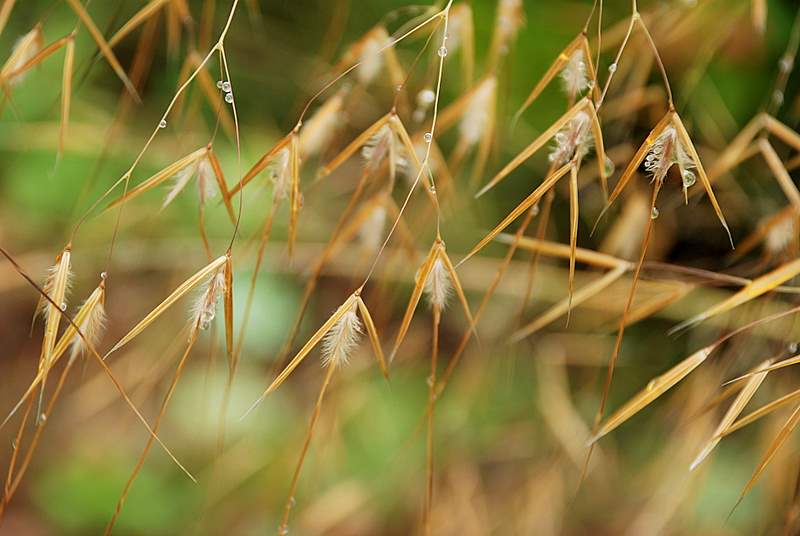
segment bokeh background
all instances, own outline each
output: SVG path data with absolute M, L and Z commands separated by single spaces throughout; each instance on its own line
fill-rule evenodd
M 793 322 L 740 341 L 601 443 L 588 478 L 579 486 L 585 447 L 628 281 L 574 310 L 568 327 L 561 319 L 519 345 L 506 345 L 528 269 L 528 254 L 519 254 L 480 325 L 481 345 L 472 345 L 437 407 L 435 534 L 780 534 L 795 508 L 794 488 L 800 463 L 793 441 L 782 449 L 755 489 L 728 519 L 740 491 L 785 416 L 763 421 L 724 440 L 702 469 L 689 474 L 686 466 L 723 411 L 700 412 L 727 379 L 760 361 L 797 336 Z M 116 534 L 269 534 L 275 532 L 322 374 L 315 354 L 247 419 L 238 418 L 272 379 L 274 362 L 291 326 L 307 275 L 353 186 L 345 172 L 318 186 L 311 168 L 303 176 L 305 194 L 296 259 L 287 259 L 285 207 L 276 219 L 227 420 L 226 449 L 216 454 L 226 366 L 221 321 L 199 339 L 159 434 L 200 481 L 191 483 L 157 447 L 152 451 L 124 507 Z M 204 2 L 189 1 L 194 23 L 171 29 L 164 14 L 150 41 L 153 49 L 141 86 L 142 104 L 132 103 L 83 27 L 77 35 L 72 117 L 63 158 L 56 157 L 63 52 L 45 61 L 15 87 L 0 116 L 0 243 L 39 281 L 82 214 L 131 165 L 175 91 L 183 64 L 196 42 Z M 387 383 L 376 370 L 365 342 L 329 392 L 300 483 L 290 527 L 292 534 L 411 534 L 419 530 L 425 480 L 423 415 L 426 401 L 430 329 L 428 308 L 422 306 Z M 171 119 L 141 160 L 134 183 L 207 142 L 218 127 L 214 144 L 230 184 L 293 126 L 304 103 L 322 86 L 345 49 L 379 22 L 393 32 L 426 8 L 397 0 L 263 0 L 241 4 L 225 43 L 242 137 L 240 165 L 233 133 L 216 119 L 221 100 L 211 104 L 196 86 L 187 91 L 182 115 Z M 665 62 L 680 113 L 709 162 L 769 99 L 798 5 L 791 0 L 769 2 L 765 33 L 755 30 L 747 0 L 641 0 L 640 4 Z M 0 535 L 100 534 L 148 436 L 95 364 L 89 361 L 72 373 L 22 486 L 5 513 Z M 108 331 L 101 347 L 107 348 L 207 259 L 197 231 L 197 198 L 184 194 L 163 211 L 156 193 L 127 204 L 110 266 L 107 261 L 116 213 L 92 214 L 73 242 L 75 277 L 71 307 L 90 293 L 101 271 L 108 270 Z M 513 128 L 510 118 L 561 49 L 580 31 L 591 8 L 591 1 L 524 0 L 526 22 L 499 73 L 498 131 L 483 182 L 563 112 L 566 101 L 556 87 L 548 89 Z M 615 408 L 654 377 L 730 327 L 790 303 L 790 297 L 772 299 L 677 338 L 665 334 L 670 327 L 730 292 L 698 284 L 680 300 L 628 329 L 609 406 Z M 682 207 L 680 187 L 666 188 L 651 259 L 750 276 L 759 259 L 730 269 L 728 241 L 704 198 Z M 10 410 L 35 373 L 42 326 L 29 327 L 38 296 L 6 263 L 0 263 L 0 408 Z M 154 416 L 179 356 L 188 306 L 183 301 L 109 363 L 147 416 Z M 456 177 L 458 195 L 442 224 L 449 251 L 458 258 L 538 182 L 547 165 L 544 157 L 535 159 L 485 199 L 470 202 L 467 171 Z M 764 165 L 753 165 L 719 186 L 718 195 L 737 241 L 785 203 Z M 602 118 L 619 168 L 666 109 L 656 70 L 644 80 L 655 96 L 651 103 L 627 112 L 624 99 L 614 101 L 621 116 Z M 313 299 L 298 341 L 306 340 L 355 286 L 368 263 L 357 248 L 333 260 Z M 8 57 L 16 39 L 41 22 L 46 43 L 71 32 L 78 19 L 64 2 L 18 1 L 0 38 L 0 56 Z M 332 155 L 390 107 L 395 92 L 382 80 L 370 87 L 352 89 L 347 115 L 327 155 Z M 238 318 L 252 271 L 252 251 L 245 248 L 271 206 L 269 190 L 262 185 L 246 190 L 234 286 Z M 578 245 L 635 259 L 640 238 L 633 232 L 607 244 L 623 207 L 589 236 L 603 201 L 596 187 L 588 187 Z M 385 345 L 394 337 L 416 268 L 402 263 L 400 268 L 379 270 L 375 280 L 391 289 L 373 307 Z M 566 262 L 542 259 L 527 318 L 566 295 Z M 504 250 L 494 245 L 459 272 L 473 308 L 481 298 Z M 496 0 L 472 0 L 478 73 L 482 73 L 495 21 Z M 102 31 L 110 36 L 144 3 L 93 1 L 86 7 Z M 205 221 L 214 253 L 224 253 L 232 230 L 223 206 L 214 202 Z M 442 359 L 446 361 L 466 325 L 454 305 L 442 326 Z M 602 20 L 610 42 L 630 13 L 629 1 L 606 1 Z M 568 197 L 557 194 L 548 239 L 568 241 Z M 446 105 L 464 92 L 456 55 L 446 60 L 442 104 Z M 409 77 L 410 99 L 432 79 L 434 48 L 429 48 Z M 794 388 L 791 370 L 767 382 L 756 400 L 768 401 Z M 779 117 L 793 128 L 797 123 L 796 80 L 791 77 Z M 397 47 L 401 63 L 409 70 L 429 33 L 424 32 Z M 128 69 L 141 43 L 137 30 L 114 49 Z M 7 466 L 17 425 L 15 420 L 0 433 L 0 467 Z M 636 41 L 620 62 L 638 66 L 650 52 Z M 214 36 L 220 31 L 230 2 L 214 0 Z M 429 222 L 414 229 L 420 251 L 429 247 L 433 229 Z M 617 46 L 603 51 L 600 71 L 604 79 Z M 452 134 L 439 141 L 447 153 L 456 143 Z M 212 80 L 220 79 L 218 61 L 208 64 Z M 645 178 L 636 178 L 639 196 L 648 191 Z

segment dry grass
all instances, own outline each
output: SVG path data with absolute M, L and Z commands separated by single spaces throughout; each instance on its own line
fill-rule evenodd
M 554 56 L 537 82 L 525 81 L 521 104 L 509 99 L 516 42 L 541 23 L 526 20 L 522 0 L 498 0 L 487 43 L 476 41 L 484 4 L 449 1 L 395 10 L 350 43 L 343 43 L 344 20 L 331 19 L 313 76 L 286 129 L 253 137 L 253 110 L 238 48 L 227 49 L 247 11 L 256 33 L 265 20 L 258 2 L 231 1 L 221 13 L 215 1 L 151 0 L 113 23 L 96 22 L 92 4 L 67 0 L 73 31 L 48 42 L 51 23 L 46 14 L 17 40 L 0 69 L 3 113 L 20 115 L 16 97 L 62 48 L 54 174 L 69 160 L 81 128 L 96 134 L 100 163 L 109 155 L 125 155 L 125 171 L 111 182 L 99 165 L 87 176 L 63 247 L 41 283 L 28 275 L 28 263 L 5 249 L 15 231 L 0 233 L 9 272 L 38 300 L 43 322 L 37 368 L 0 427 L 16 422 L 0 511 L 1 523 L 29 468 L 64 387 L 82 392 L 66 380 L 81 357 L 97 363 L 149 434 L 105 528 L 110 535 L 156 441 L 191 480 L 200 475 L 205 510 L 194 522 L 203 530 L 216 505 L 260 469 L 235 470 L 244 439 L 231 435 L 243 383 L 258 378 L 260 394 L 238 422 L 253 422 L 276 408 L 288 386 L 315 396 L 301 442 L 278 445 L 294 463 L 284 508 L 272 504 L 286 482 L 272 480 L 265 492 L 280 535 L 296 521 L 321 533 L 389 533 L 379 520 L 360 532 L 334 529 L 369 506 L 371 494 L 345 481 L 314 503 L 302 474 L 333 460 L 311 446 L 338 449 L 335 418 L 359 389 L 358 377 L 384 376 L 375 391 L 400 390 L 412 369 L 425 379 L 425 401 L 409 410 L 417 424 L 395 457 L 424 444 L 424 451 L 403 476 L 414 496 L 404 528 L 424 534 L 541 533 L 600 530 L 637 534 L 669 531 L 706 477 L 707 459 L 718 455 L 730 434 L 800 400 L 800 389 L 778 396 L 775 371 L 800 363 L 793 340 L 800 269 L 800 194 L 792 175 L 800 163 L 797 105 L 784 107 L 800 42 L 800 13 L 793 26 L 770 93 L 745 127 L 738 128 L 722 98 L 704 104 L 692 91 L 714 85 L 703 74 L 734 38 L 711 39 L 695 58 L 681 42 L 743 23 L 760 41 L 771 29 L 766 1 L 745 1 L 721 15 L 713 0 L 692 8 L 677 2 L 640 6 L 632 0 L 630 15 L 610 24 L 603 18 L 619 11 L 595 0 L 576 36 Z M 524 467 L 528 484 L 519 494 L 501 466 L 530 457 L 530 446 L 511 433 L 486 460 L 463 460 L 445 393 L 466 391 L 465 406 L 500 392 L 495 363 L 508 353 L 532 359 L 537 411 L 558 453 L 553 462 L 543 455 Z M 190 473 L 158 436 L 182 379 L 195 367 L 190 355 L 207 355 L 206 382 L 216 369 L 217 340 L 226 361 L 213 452 Z M 145 229 L 170 237 L 185 205 L 196 211 L 197 227 L 189 242 L 197 256 L 173 250 L 161 263 L 180 283 L 165 278 L 166 297 L 133 299 L 123 311 L 134 327 L 105 335 L 107 306 L 136 284 L 129 237 Z M 642 425 L 648 417 L 674 429 L 658 455 L 645 462 L 642 481 L 620 490 L 618 519 L 575 508 L 584 525 L 570 524 L 569 488 L 577 489 L 577 503 L 620 478 L 626 434 Z M 279 351 L 269 350 L 269 365 L 241 369 L 260 333 L 258 310 L 270 305 L 259 283 L 283 271 L 304 287 L 292 308 L 275 309 L 287 331 Z M 160 51 L 153 43 L 163 24 L 165 56 L 178 66 L 176 85 L 138 149 L 115 148 L 140 135 L 125 132 L 136 108 L 160 102 L 145 83 Z M 124 86 L 106 131 L 84 110 L 83 82 L 100 58 Z M 159 348 L 158 332 L 173 340 L 154 377 L 137 376 L 136 393 L 161 401 L 146 419 L 107 362 L 137 368 L 131 355 Z M 765 452 L 732 508 L 743 501 L 771 464 L 796 473 L 796 464 L 781 455 L 800 419 L 799 405 L 764 433 Z M 89 262 L 104 269 L 99 283 L 71 315 L 71 279 L 83 283 Z M 797 497 L 787 497 L 781 520 L 768 525 L 791 533 L 800 515 Z M 319 390 L 305 388 L 310 368 L 303 363 L 319 348 L 323 371 Z M 618 368 L 624 365 L 627 382 L 646 386 L 626 402 L 619 401 Z M 9 0 L 0 3 L 0 33 L 7 32 L 19 7 Z M 362 348 L 367 338 L 379 371 L 363 372 Z M 649 338 L 672 357 L 653 364 Z M 648 492 L 647 501 L 636 501 L 637 485 Z M 188 313 L 176 311 L 194 293 Z M 270 87 L 258 88 L 261 100 L 270 98 Z M 506 214 L 493 225 L 487 212 Z M 233 286 L 246 288 L 240 305 Z M 573 368 L 589 361 L 589 375 Z M 456 376 L 466 385 L 448 389 Z M 123 48 L 138 34 L 135 50 Z M 734 180 L 746 169 L 749 182 Z

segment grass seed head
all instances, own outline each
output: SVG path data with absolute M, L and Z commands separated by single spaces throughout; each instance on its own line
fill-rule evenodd
M 486 133 L 487 128 L 490 128 L 495 101 L 497 82 L 496 78 L 492 76 L 484 80 L 473 94 L 465 110 L 459 125 L 459 130 L 463 140 L 468 146 L 472 146 L 479 142 Z
M 554 145 L 548 158 L 551 163 L 556 166 L 560 166 L 565 164 L 574 158 L 580 160 L 586 156 L 592 147 L 593 141 L 590 130 L 591 122 L 589 115 L 584 112 L 579 112 L 558 132 L 554 136 Z
M 589 87 L 589 78 L 583 49 L 577 48 L 571 55 L 566 65 L 560 73 L 561 80 L 564 91 L 573 99 Z
M 202 330 L 207 330 L 216 315 L 216 307 L 220 296 L 224 293 L 225 287 L 225 272 L 223 267 L 219 267 L 213 274 L 208 281 L 203 290 L 193 305 L 191 316 L 192 325 Z
M 354 301 L 352 305 L 333 326 L 327 333 L 323 339 L 322 344 L 322 362 L 324 367 L 332 366 L 337 367 L 347 364 L 352 353 L 358 344 L 363 333 L 363 328 L 356 311 L 358 303 Z
M 431 306 L 443 310 L 446 306 L 453 289 L 451 281 L 447 270 L 442 260 L 437 257 L 426 279 L 424 290 L 429 302 Z

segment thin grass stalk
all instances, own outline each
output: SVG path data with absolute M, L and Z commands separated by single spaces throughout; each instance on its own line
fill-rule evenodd
M 438 355 L 440 321 L 441 317 L 441 310 L 438 304 L 433 304 L 431 360 L 431 371 L 428 380 L 427 426 L 426 449 L 426 492 L 424 518 L 425 534 L 431 536 L 431 520 L 434 486 L 434 464 L 433 455 L 434 443 L 433 439 L 434 433 L 434 415 L 436 399 Z
M 326 374 L 319 392 L 309 424 L 306 435 L 292 479 L 289 490 L 288 498 L 285 506 L 278 532 L 281 535 L 288 534 L 288 523 L 291 512 L 295 502 L 295 495 L 300 475 L 313 435 L 315 427 L 321 412 L 323 400 L 331 381 L 336 366 L 331 365 L 327 367 Z
M 167 391 L 161 404 L 159 412 L 152 427 L 155 434 L 157 434 L 169 403 L 173 395 L 183 371 L 185 365 L 197 339 L 199 334 L 199 325 L 196 323 L 191 332 L 189 341 L 185 350 L 179 362 Z M 150 435 L 134 469 L 125 485 L 121 494 L 116 504 L 114 513 L 106 527 L 104 533 L 106 536 L 110 535 L 120 515 L 126 499 L 131 489 L 145 462 L 154 441 Z

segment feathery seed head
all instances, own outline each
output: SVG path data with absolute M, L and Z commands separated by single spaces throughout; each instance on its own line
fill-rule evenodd
M 442 260 L 438 257 L 434 262 L 425 282 L 424 291 L 431 306 L 436 307 L 441 311 L 446 307 L 449 298 L 452 292 L 452 284 L 447 270 Z
M 332 366 L 337 367 L 347 364 L 353 351 L 358 344 L 363 333 L 362 325 L 356 313 L 358 303 L 354 301 L 352 305 L 326 334 L 322 342 L 322 363 L 324 367 Z
M 216 181 L 213 168 L 208 157 L 204 157 L 197 165 L 197 185 L 200 202 L 204 204 L 208 200 L 216 196 L 219 192 L 219 188 Z
M 105 330 L 107 320 L 107 316 L 104 304 L 105 295 L 104 288 L 102 284 L 94 291 L 100 295 L 92 295 L 85 301 L 82 307 L 90 306 L 91 309 L 86 317 L 79 327 L 85 339 L 77 335 L 72 339 L 70 354 L 70 362 L 81 355 L 85 355 L 90 351 L 86 341 L 94 348 L 98 345 Z
M 193 305 L 191 315 L 192 326 L 196 329 L 207 330 L 216 315 L 216 308 L 219 297 L 225 292 L 225 279 L 224 266 L 220 266 L 211 276 Z
M 365 160 L 365 165 L 370 172 L 375 172 L 379 167 L 384 159 L 388 157 L 391 169 L 403 171 L 408 167 L 408 160 L 406 156 L 405 149 L 391 125 L 385 124 L 369 139 L 362 149 L 362 155 Z
M 499 51 L 504 54 L 508 52 L 508 47 L 510 43 L 516 36 L 523 24 L 524 20 L 522 0 L 500 0 L 498 7 L 497 18 L 495 30 L 496 34 L 495 39 L 499 46 Z
M 11 54 L 1 72 L 2 78 L 6 77 L 25 66 L 25 64 L 36 56 L 42 49 L 44 45 L 41 27 L 37 25 L 34 29 L 30 31 L 18 39 L 15 43 Z M 26 73 L 25 72 L 11 76 L 6 82 L 12 86 L 16 85 L 23 81 Z
M 579 94 L 589 87 L 589 81 L 584 51 L 579 48 L 572 53 L 565 67 L 561 71 L 560 76 L 564 91 L 573 99 Z
M 696 177 L 694 170 L 697 166 L 678 136 L 674 127 L 670 126 L 663 131 L 653 143 L 645 160 L 645 168 L 654 181 L 661 182 L 665 180 L 668 171 L 674 164 L 678 165 L 685 190 L 696 182 Z
M 267 167 L 267 171 L 269 178 L 273 184 L 273 199 L 276 201 L 288 198 L 290 192 L 291 180 L 290 157 L 290 150 L 288 147 L 280 150 Z
M 588 114 L 584 112 L 579 112 L 571 119 L 567 123 L 554 137 L 555 144 L 549 156 L 549 161 L 555 165 L 560 166 L 565 164 L 574 158 L 579 160 L 585 157 L 593 146 L 593 139 L 590 133 L 591 120 Z

